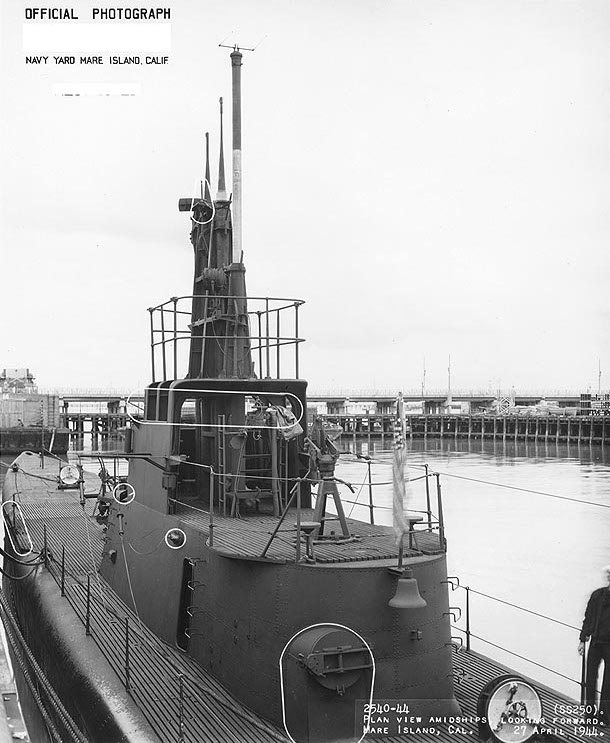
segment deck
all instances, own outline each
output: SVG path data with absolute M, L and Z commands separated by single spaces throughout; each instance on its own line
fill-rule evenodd
M 98 573 L 103 547 L 103 532 L 91 515 L 94 503 L 88 500 L 85 511 L 80 505 L 77 491 L 56 491 L 50 483 L 55 471 L 39 469 L 38 459 L 32 457 L 27 470 L 8 474 L 10 492 L 19 492 L 24 513 L 37 551 L 43 548 L 45 536 L 52 555 L 47 568 L 57 581 L 60 592 L 62 571 L 61 556 L 65 546 L 65 596 L 83 622 L 83 642 L 96 642 L 162 742 L 166 743 L 257 743 L 288 742 L 286 735 L 247 710 L 202 669 L 181 652 L 159 640 L 113 592 Z M 459 649 L 456 644 L 454 656 L 455 693 L 465 718 L 475 718 L 478 693 L 488 681 L 511 670 L 475 652 Z M 389 529 L 350 520 L 350 527 L 362 539 L 338 545 L 316 545 L 316 557 L 330 562 L 372 559 L 394 559 L 397 555 Z M 216 548 L 237 555 L 257 555 L 266 542 L 276 521 L 271 517 L 261 516 L 254 519 L 217 519 L 215 527 Z M 460 731 L 450 731 L 448 723 L 434 724 L 435 732 L 384 736 L 379 739 L 388 743 L 478 741 L 476 725 L 473 720 L 459 724 Z M 291 522 L 286 526 L 292 534 L 280 533 L 282 537 L 268 553 L 277 559 L 294 560 L 296 536 Z M 552 705 L 575 701 L 536 684 L 542 696 L 546 720 L 557 716 Z M 180 518 L 202 529 L 208 529 L 209 515 L 186 508 Z M 557 724 L 562 732 L 544 739 L 548 741 L 582 741 L 568 724 Z M 87 615 L 87 575 L 91 576 L 89 624 L 90 636 L 84 634 Z M 417 537 L 420 550 L 431 540 L 429 547 L 435 548 L 434 536 L 424 534 Z M 125 647 L 129 645 L 129 659 L 127 663 Z
M 329 536 L 314 542 L 315 560 L 319 565 L 377 560 L 398 560 L 398 553 L 394 533 L 390 527 L 374 525 L 347 518 L 347 523 L 350 533 L 349 539 L 342 537 L 339 521 L 332 521 L 336 526 L 325 526 L 325 533 L 336 532 L 334 537 Z M 279 521 L 273 515 L 260 513 L 239 519 L 214 515 L 213 527 L 213 548 L 224 556 L 245 559 L 257 559 L 261 557 Z M 294 561 L 296 552 L 296 526 L 294 513 L 289 513 L 266 552 L 267 559 L 278 561 Z M 441 552 L 438 534 L 414 530 L 409 541 L 409 535 L 405 536 L 404 557 L 426 554 L 434 555 Z M 193 506 L 182 503 L 177 505 L 176 515 L 183 523 L 209 535 L 209 514 Z M 302 509 L 302 522 L 313 521 L 313 509 Z M 304 544 L 300 553 L 305 554 Z
M 203 741 L 214 743 L 285 743 L 285 735 L 249 711 L 235 699 L 214 679 L 183 653 L 158 639 L 117 596 L 98 573 L 104 543 L 102 528 L 91 516 L 95 501 L 87 501 L 84 510 L 79 502 L 77 490 L 52 490 L 51 481 L 56 472 L 54 464 L 40 470 L 38 457 L 30 457 L 26 468 L 18 473 L 8 473 L 8 493 L 19 493 L 23 510 L 36 551 L 42 550 L 46 539 L 51 556 L 47 567 L 61 589 L 63 571 L 65 596 L 83 623 L 82 641 L 96 643 L 141 710 L 162 743 L 199 743 Z M 87 576 L 91 576 L 90 589 L 89 635 L 86 634 L 87 612 Z M 87 481 L 87 489 L 94 490 L 97 478 Z M 62 572 L 62 548 L 65 548 L 65 568 Z

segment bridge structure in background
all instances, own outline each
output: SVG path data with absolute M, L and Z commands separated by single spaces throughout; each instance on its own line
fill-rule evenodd
M 509 399 L 512 406 L 533 406 L 549 400 L 561 408 L 577 408 L 580 402 L 580 391 L 528 391 L 454 390 L 448 394 L 446 390 L 434 390 L 428 391 L 406 390 L 401 393 L 407 409 L 415 407 L 424 415 L 437 415 L 447 412 L 466 414 L 488 412 L 494 403 Z M 350 413 L 388 414 L 396 412 L 397 391 L 314 391 L 308 391 L 308 405 L 315 407 L 320 414 L 335 415 Z
M 436 390 L 424 391 L 407 389 L 402 392 L 403 398 L 408 407 L 417 403 L 423 414 L 437 415 L 447 410 L 447 406 L 460 407 L 463 413 L 486 412 L 495 401 L 509 399 L 513 406 L 530 406 L 538 404 L 545 400 L 551 400 L 560 407 L 578 407 L 580 400 L 581 391 L 561 390 L 494 391 L 490 390 L 453 390 L 448 394 L 446 390 Z M 351 412 L 389 414 L 396 411 L 397 390 L 319 390 L 313 389 L 308 392 L 308 404 L 322 414 L 337 415 Z M 61 412 L 65 414 L 83 412 L 83 407 L 108 414 L 126 414 L 144 406 L 144 393 L 119 390 L 75 390 L 49 390 L 48 394 L 58 394 Z

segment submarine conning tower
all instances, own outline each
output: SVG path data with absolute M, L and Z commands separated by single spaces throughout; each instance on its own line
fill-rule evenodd
M 205 180 L 198 196 L 179 199 L 179 209 L 190 214 L 194 264 L 193 293 L 150 308 L 152 383 L 146 388 L 144 418 L 135 423 L 127 447 L 130 460 L 129 481 L 137 494 L 131 503 L 111 504 L 102 574 L 154 632 L 189 655 L 249 709 L 287 732 L 297 743 L 357 742 L 366 723 L 364 706 L 372 700 L 409 706 L 416 715 L 448 715 L 459 711 L 453 690 L 451 633 L 444 530 L 439 487 L 436 517 L 429 504 L 407 521 L 400 546 L 391 527 L 352 519 L 344 514 L 333 466 L 339 453 L 323 426 L 314 426 L 307 436 L 306 381 L 299 379 L 299 311 L 301 299 L 246 296 L 241 228 L 241 53 L 235 48 L 231 54 L 233 93 L 233 191 L 228 195 L 224 175 L 223 103 L 220 99 L 220 144 L 218 189 L 214 199 L 209 178 L 210 146 L 206 135 Z M 316 508 L 311 507 L 310 486 L 318 482 Z M 326 498 L 334 500 L 336 514 L 326 511 Z M 123 541 L 135 548 L 126 554 Z
M 231 53 L 233 97 L 232 134 L 233 169 L 233 191 L 230 199 L 227 195 L 225 182 L 224 161 L 223 101 L 220 97 L 220 141 L 218 187 L 216 200 L 211 201 L 209 177 L 209 139 L 206 133 L 206 173 L 205 186 L 200 199 L 186 198 L 179 199 L 179 210 L 191 212 L 192 227 L 191 240 L 194 250 L 194 276 L 190 347 L 188 373 L 188 378 L 249 378 L 254 376 L 250 341 L 242 242 L 242 166 L 241 143 L 241 51 L 235 50 Z
M 154 448 L 164 447 L 174 460 L 168 467 L 165 481 L 171 503 L 191 494 L 209 503 L 215 487 L 217 500 L 239 513 L 239 501 L 265 498 L 273 490 L 273 513 L 279 515 L 282 490 L 294 487 L 294 481 L 307 472 L 304 441 L 306 425 L 306 382 L 299 378 L 299 309 L 303 301 L 295 298 L 247 296 L 242 233 L 242 194 L 241 51 L 234 47 L 231 53 L 232 85 L 232 191 L 228 194 L 225 176 L 223 97 L 219 99 L 219 144 L 217 192 L 213 199 L 210 178 L 210 137 L 205 137 L 205 177 L 198 195 L 178 199 L 178 210 L 189 213 L 191 223 L 190 238 L 194 255 L 193 294 L 175 298 L 149 309 L 153 382 L 146 389 L 144 421 L 169 426 L 143 435 L 157 438 Z M 285 416 L 299 423 L 299 432 L 291 437 Z M 310 485 L 302 483 L 303 504 L 310 503 Z M 271 476 L 271 471 L 283 473 L 283 485 Z M 146 441 L 147 451 L 153 442 Z

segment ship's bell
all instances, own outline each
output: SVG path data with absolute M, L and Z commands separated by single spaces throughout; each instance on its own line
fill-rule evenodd
M 395 594 L 388 604 L 391 607 L 397 609 L 413 609 L 427 607 L 426 601 L 421 597 L 416 579 L 412 577 L 412 571 L 406 568 L 398 581 Z

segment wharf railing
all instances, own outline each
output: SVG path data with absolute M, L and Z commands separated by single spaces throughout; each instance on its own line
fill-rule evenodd
M 184 295 L 171 298 L 165 302 L 149 309 L 150 319 L 150 338 L 152 373 L 153 382 L 181 378 L 187 376 L 189 350 L 191 343 L 199 344 L 202 352 L 206 343 L 222 343 L 235 340 L 246 341 L 249 346 L 258 377 L 262 379 L 278 379 L 284 376 L 298 379 L 300 370 L 299 346 L 305 339 L 299 337 L 299 309 L 305 301 L 299 299 L 276 297 L 256 297 L 213 295 Z M 232 319 L 236 323 L 237 310 L 233 311 L 230 306 L 242 306 L 247 301 L 247 336 L 232 334 L 216 334 L 213 324 Z M 206 312 L 208 316 L 197 321 L 197 326 L 192 321 L 192 307 L 195 300 L 207 301 Z M 196 328 L 201 328 L 201 333 L 196 332 Z

